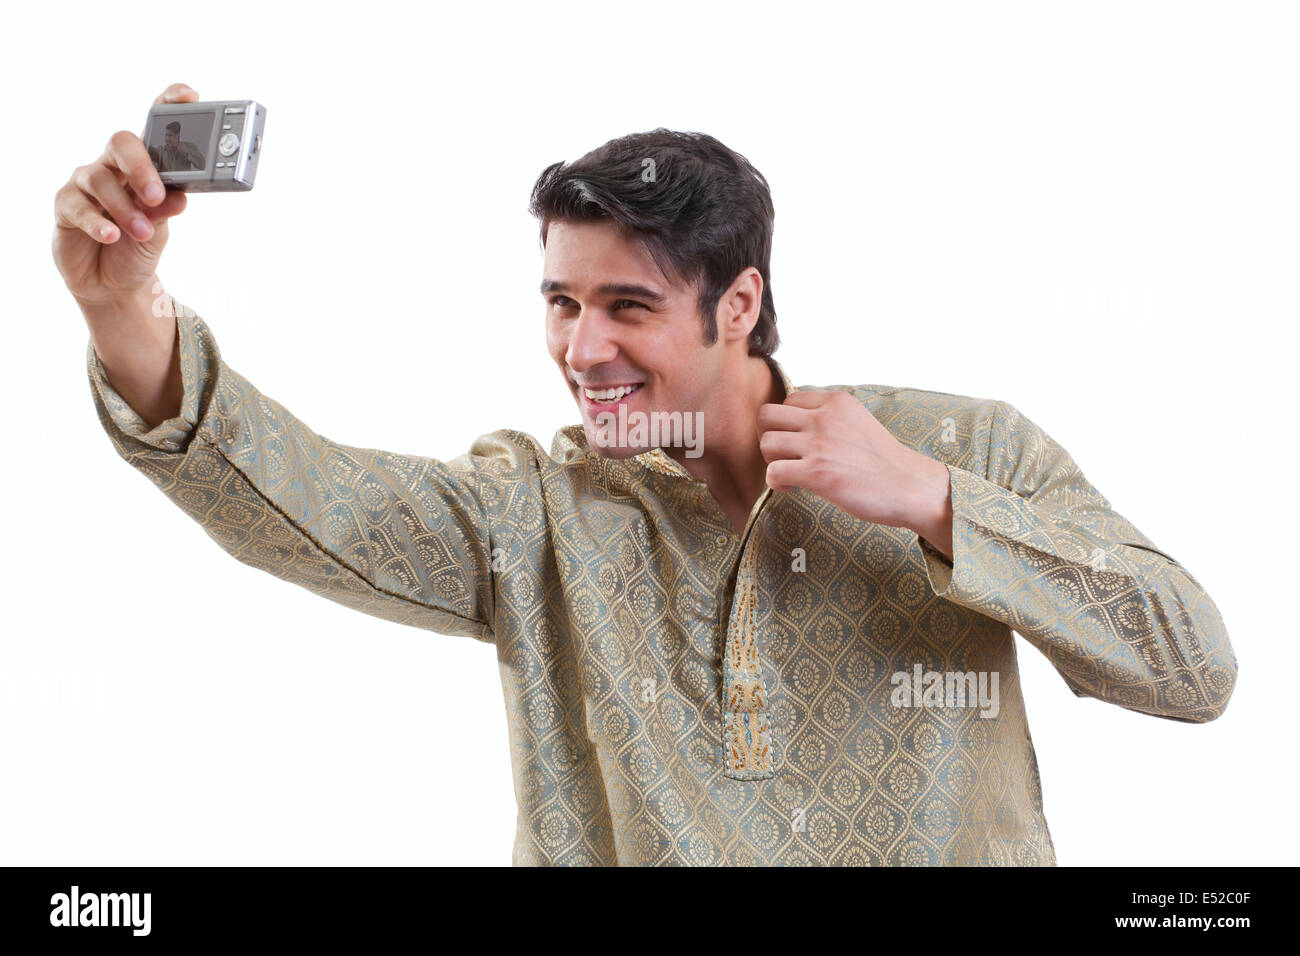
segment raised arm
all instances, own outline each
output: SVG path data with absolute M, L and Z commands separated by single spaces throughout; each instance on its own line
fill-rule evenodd
M 989 428 L 988 467 L 983 476 L 950 465 L 954 551 L 952 563 L 924 539 L 919 539 L 935 594 L 1008 624 L 1043 652 L 1076 695 L 1095 697 L 1142 713 L 1189 722 L 1209 722 L 1224 712 L 1235 685 L 1237 662 L 1218 608 L 1191 573 L 1172 557 L 1162 552 L 1093 487 L 1064 448 L 1010 404 L 998 402 Z
M 165 293 L 155 271 L 168 237 L 168 219 L 185 211 L 185 193 L 165 190 L 143 141 L 128 130 L 111 135 L 101 157 L 75 171 L 55 196 L 54 261 L 90 328 L 86 368 L 99 418 L 120 456 L 144 474 L 236 559 L 368 614 L 445 633 L 492 640 L 493 587 L 490 509 L 498 522 L 511 523 L 502 509 L 540 492 L 537 451 L 514 432 L 480 437 L 468 454 L 449 462 L 340 445 L 320 436 L 222 362 L 213 336 L 202 320 Z M 168 87 L 154 103 L 196 102 L 198 92 L 179 82 Z
M 200 317 L 173 299 L 183 393 L 178 414 L 151 427 L 113 387 L 91 341 L 87 347 L 87 368 L 96 410 L 118 454 L 148 478 L 235 559 L 347 606 L 381 618 L 444 633 L 492 641 L 493 590 L 490 518 L 483 502 L 510 499 L 512 487 L 535 488 L 535 462 L 526 448 L 497 433 L 479 438 L 469 453 L 449 462 L 343 445 L 319 435 L 223 362 L 210 329 Z

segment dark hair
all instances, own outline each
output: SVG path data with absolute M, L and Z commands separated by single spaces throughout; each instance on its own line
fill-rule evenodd
M 722 295 L 741 272 L 752 265 L 761 275 L 763 284 L 760 314 L 749 338 L 749 354 L 770 356 L 779 344 L 769 270 L 774 210 L 766 178 L 744 158 L 708 134 L 660 129 L 615 138 L 571 163 L 555 163 L 543 170 L 533 189 L 528 212 L 541 220 L 540 235 L 543 248 L 551 221 L 588 222 L 612 219 L 624 234 L 640 240 L 662 272 L 688 283 L 700 280 L 697 306 L 703 320 L 705 344 L 717 342 L 716 309 Z
M 181 130 L 181 124 L 177 121 L 172 121 L 165 126 L 166 130 L 168 131 L 175 132 L 179 137 Z

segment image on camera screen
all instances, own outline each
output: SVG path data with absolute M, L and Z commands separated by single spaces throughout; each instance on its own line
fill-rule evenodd
M 191 114 L 172 114 L 155 120 L 147 146 L 150 157 L 159 172 L 180 172 L 205 169 L 205 150 L 210 141 L 216 114 L 212 112 L 200 112 Z

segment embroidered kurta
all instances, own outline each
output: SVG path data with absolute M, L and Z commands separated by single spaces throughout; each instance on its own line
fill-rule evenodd
M 483 435 L 462 455 L 448 461 L 343 445 L 319 434 L 225 363 L 205 321 L 175 301 L 184 392 L 180 415 L 152 428 L 113 390 L 91 343 L 86 353 L 94 406 L 116 450 L 236 559 L 358 611 L 443 634 L 468 636 L 495 646 L 507 712 L 518 815 L 514 864 L 662 864 L 1055 865 L 1019 680 L 1013 629 L 1046 655 L 1072 691 L 1146 714 L 1195 723 L 1221 715 L 1236 683 L 1236 660 L 1217 607 L 1190 572 L 1113 509 L 1059 444 L 1007 402 L 911 388 L 841 384 L 904 445 L 948 465 L 955 554 L 951 562 L 913 531 L 864 522 L 803 489 L 763 493 L 739 535 L 704 484 L 659 449 L 618 461 L 589 450 L 581 424 L 560 429 L 548 455 L 532 436 L 509 429 Z M 777 362 L 770 362 L 789 394 L 796 389 Z

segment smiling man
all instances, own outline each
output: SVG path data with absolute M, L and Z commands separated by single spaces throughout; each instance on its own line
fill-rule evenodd
M 86 362 L 96 409 L 117 451 L 239 560 L 370 615 L 495 645 L 508 714 L 519 815 L 513 860 L 520 864 L 1055 864 L 1016 666 L 1013 627 L 1048 657 L 1073 692 L 1167 719 L 1203 723 L 1223 713 L 1236 681 L 1236 661 L 1217 608 L 1190 573 L 1112 509 L 1059 444 L 1007 402 L 881 384 L 797 388 L 772 356 L 778 341 L 769 270 L 773 212 L 766 180 L 742 157 L 707 135 L 660 130 L 621 138 L 540 174 L 529 207 L 541 224 L 547 345 L 582 418 L 557 432 L 549 453 L 521 431 L 495 431 L 449 462 L 343 445 L 319 435 L 224 362 L 208 324 L 168 294 L 151 310 L 166 221 L 185 201 L 150 191 L 157 178 L 140 141 L 119 133 L 98 163 L 78 170 L 56 200 L 55 258 L 92 331 Z M 699 416 L 703 454 L 623 428 L 611 442 L 610 418 Z M 177 85 L 159 98 L 184 103 L 198 94 Z
M 765 281 L 754 267 L 745 267 L 718 301 L 713 347 L 707 345 L 695 288 L 666 280 L 642 244 L 608 222 L 578 223 L 561 221 L 547 224 L 542 292 L 547 302 L 547 344 L 578 403 L 589 447 L 602 449 L 609 457 L 624 458 L 650 449 L 647 445 L 619 444 L 600 420 L 606 416 L 695 415 L 704 424 L 705 452 L 695 461 L 671 443 L 664 450 L 704 482 L 739 533 L 765 484 L 767 464 L 756 441 L 759 407 L 784 399 L 783 384 L 763 356 L 749 353 L 748 343 L 759 312 Z

